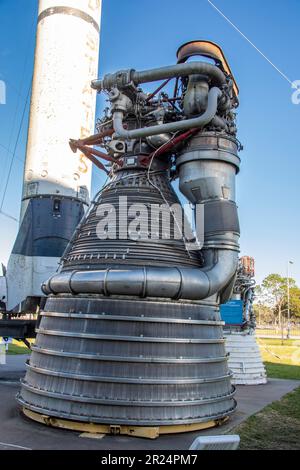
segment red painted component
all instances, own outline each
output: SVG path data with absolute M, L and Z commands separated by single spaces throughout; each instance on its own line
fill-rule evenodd
M 242 265 L 244 273 L 247 274 L 248 274 L 253 277 L 255 274 L 255 265 L 254 258 L 253 258 L 249 256 L 244 256 L 240 258 L 240 261 Z
M 146 102 L 149 102 L 163 87 L 173 78 L 170 78 L 164 81 L 148 98 L 147 96 Z
M 83 139 L 78 139 L 77 143 L 78 142 L 83 145 L 97 145 L 101 144 L 104 137 L 108 137 L 112 135 L 114 133 L 114 129 L 112 128 L 105 130 L 100 133 L 95 134 Z
M 110 173 L 105 167 L 96 157 L 100 158 L 104 160 L 112 163 L 116 163 L 117 165 L 122 166 L 122 163 L 114 159 L 105 153 L 98 150 L 94 148 L 89 147 L 89 145 L 101 145 L 104 137 L 112 136 L 114 132 L 114 128 L 109 128 L 99 133 L 95 134 L 83 139 L 73 140 L 75 139 L 70 139 L 69 144 L 71 148 L 74 153 L 79 150 L 94 164 L 100 169 L 104 171 L 108 174 Z
M 90 151 L 90 150 L 92 150 L 87 147 L 81 146 L 84 148 L 80 148 L 80 149 L 85 156 L 100 169 L 104 171 L 107 174 L 109 174 L 109 172 L 101 162 L 95 157 L 94 157 Z
M 151 158 L 155 153 L 155 156 L 158 156 L 168 151 L 175 146 L 188 138 L 199 131 L 199 129 L 192 129 L 188 131 L 175 137 L 165 144 L 161 146 L 158 150 L 154 151 L 150 156 Z

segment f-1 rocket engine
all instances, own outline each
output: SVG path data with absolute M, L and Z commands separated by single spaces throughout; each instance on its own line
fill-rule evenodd
M 224 335 L 226 339 L 226 349 L 229 355 L 228 364 L 233 374 L 232 383 L 240 385 L 252 385 L 265 384 L 267 380 L 266 370 L 264 366 L 255 334 L 256 320 L 253 307 L 255 283 L 254 276 L 254 259 L 249 256 L 243 256 L 240 259 L 232 295 L 230 301 L 221 306 L 221 317 L 225 322 L 224 331 Z
M 239 168 L 238 152 L 240 145 L 236 137 L 235 110 L 238 105 L 238 89 L 224 55 L 218 46 L 205 40 L 184 44 L 177 52 L 178 64 L 150 70 L 138 71 L 131 69 L 119 71 L 92 82 L 92 88 L 108 95 L 110 108 L 98 122 L 98 133 L 86 139 L 69 141 L 73 150 L 79 150 L 108 173 L 108 179 L 74 233 L 61 261 L 61 269 L 43 284 L 43 290 L 48 296 L 37 332 L 37 337 L 18 400 L 33 418 L 42 415 L 76 421 L 111 425 L 154 426 L 163 427 L 177 425 L 177 431 L 217 424 L 233 412 L 236 406 L 227 363 L 219 305 L 229 299 L 237 270 L 239 246 L 239 227 L 235 197 L 235 176 Z M 197 215 L 193 232 L 171 183 L 177 178 L 181 192 L 193 207 Z M 164 81 L 152 94 L 145 93 L 140 85 L 160 80 Z M 102 146 L 101 152 L 92 145 Z M 172 79 L 175 84 L 170 93 Z

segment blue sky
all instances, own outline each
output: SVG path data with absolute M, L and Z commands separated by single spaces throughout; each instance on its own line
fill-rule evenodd
M 241 169 L 237 179 L 237 197 L 241 227 L 241 253 L 255 256 L 258 281 L 271 272 L 278 272 L 285 276 L 287 259 L 294 260 L 291 273 L 300 285 L 299 214 L 300 173 L 299 152 L 299 129 L 300 105 L 293 104 L 291 99 L 292 91 L 290 83 L 276 70 L 205 0 L 103 0 L 99 75 L 124 68 L 142 69 L 175 63 L 177 48 L 186 41 L 197 39 L 209 39 L 220 44 L 226 55 L 240 88 L 240 106 L 238 114 L 238 136 L 244 146 Z M 15 218 L 19 216 L 29 105 L 25 106 L 32 75 L 38 0 L 0 0 L 0 80 L 5 80 L 7 87 L 7 105 L 0 105 L 0 157 L 1 167 L 0 206 L 24 108 L 25 113 L 2 210 Z M 300 79 L 299 26 L 300 0 L 211 0 L 291 81 Z M 7 261 L 18 227 L 15 221 L 0 214 L 0 261 Z M 104 178 L 96 169 L 93 175 L 93 193 L 97 190 Z M 97 114 L 101 112 L 103 101 L 100 97 L 97 104 Z

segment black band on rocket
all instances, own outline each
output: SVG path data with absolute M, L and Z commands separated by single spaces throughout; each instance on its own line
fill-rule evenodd
M 74 8 L 62 6 L 58 6 L 56 7 L 52 7 L 42 11 L 38 17 L 38 22 L 39 22 L 48 16 L 56 14 L 64 14 L 78 17 L 91 24 L 96 30 L 98 34 L 100 30 L 98 23 L 90 15 L 86 13 L 81 10 Z

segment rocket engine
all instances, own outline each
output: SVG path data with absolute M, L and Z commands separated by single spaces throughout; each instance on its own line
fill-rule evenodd
M 256 320 L 253 307 L 255 283 L 254 259 L 249 256 L 243 256 L 240 259 L 232 295 L 230 300 L 220 308 L 221 314 L 221 318 L 225 321 L 224 332 L 224 336 L 226 339 L 226 348 L 229 357 L 228 364 L 233 375 L 232 379 L 232 383 L 240 385 L 255 385 L 267 383 L 267 375 L 255 334 Z
M 235 410 L 234 389 L 227 363 L 219 305 L 230 298 L 238 264 L 239 225 L 235 197 L 235 176 L 239 169 L 239 142 L 236 137 L 235 110 L 238 105 L 238 89 L 224 55 L 218 46 L 205 40 L 184 44 L 177 52 L 178 64 L 145 71 L 122 70 L 92 82 L 92 88 L 107 94 L 111 107 L 98 122 L 98 133 L 88 138 L 69 142 L 74 152 L 78 149 L 109 174 L 108 180 L 96 197 L 75 232 L 61 260 L 61 269 L 43 284 L 43 290 L 48 296 L 37 332 L 37 337 L 18 400 L 31 415 L 38 414 L 82 422 L 132 426 L 178 426 L 176 430 L 201 427 L 219 423 Z M 180 191 L 188 200 L 197 215 L 195 236 L 171 183 L 178 178 Z M 144 93 L 141 84 L 165 80 L 152 94 Z M 107 153 L 94 149 L 93 145 L 101 146 Z M 176 83 L 170 95 L 172 80 Z

